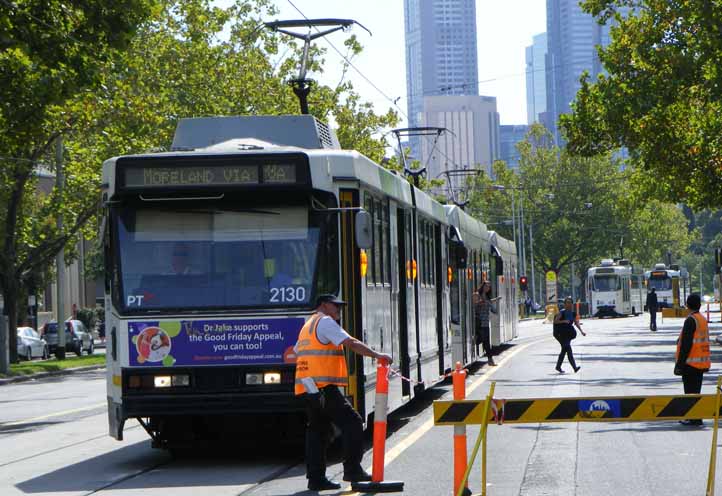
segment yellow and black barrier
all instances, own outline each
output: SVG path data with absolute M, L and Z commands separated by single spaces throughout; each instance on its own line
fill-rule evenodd
M 671 395 L 666 396 L 559 398 L 494 400 L 488 414 L 487 423 L 521 423 L 627 421 L 651 421 L 714 418 L 716 395 Z M 435 425 L 482 424 L 486 400 L 462 400 L 460 401 L 434 401 L 433 409 Z
M 631 422 L 670 421 L 690 419 L 713 419 L 713 433 L 706 496 L 714 496 L 717 437 L 722 404 L 722 375 L 717 380 L 716 394 L 594 397 L 521 399 L 493 399 L 495 383 L 491 384 L 489 395 L 483 400 L 434 401 L 434 425 L 448 426 L 478 424 L 481 428 L 471 459 L 468 463 L 460 489 L 466 487 L 468 477 L 480 444 L 482 444 L 482 496 L 486 496 L 486 445 L 488 424 L 504 424 L 574 422 Z

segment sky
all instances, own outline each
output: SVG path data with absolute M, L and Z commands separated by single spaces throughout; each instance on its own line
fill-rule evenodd
M 407 110 L 403 4 L 403 0 L 274 0 L 280 12 L 277 18 L 281 20 L 303 18 L 294 5 L 308 18 L 336 18 L 355 19 L 371 31 L 372 36 L 359 27 L 353 27 L 352 31 L 364 47 L 364 51 L 352 61 L 362 74 L 350 69 L 347 77 L 365 100 L 372 102 L 378 113 L 385 112 L 396 98 L 404 121 L 404 114 Z M 525 47 L 532 44 L 532 36 L 546 31 L 546 0 L 476 0 L 477 34 L 480 94 L 497 97 L 497 106 L 502 124 L 526 124 L 525 55 Z M 316 42 L 327 49 L 325 74 L 308 74 L 323 84 L 335 86 L 340 78 L 341 57 L 322 39 Z M 328 40 L 345 53 L 342 45 L 347 33 L 339 32 L 329 35 Z M 379 90 L 364 80 L 365 75 Z

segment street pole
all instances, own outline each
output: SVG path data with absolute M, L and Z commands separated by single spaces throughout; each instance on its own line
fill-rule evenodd
M 512 203 L 512 217 L 513 239 L 518 259 L 520 258 L 519 255 L 520 254 L 518 244 L 517 245 L 516 217 L 515 200 L 514 189 L 511 189 Z M 518 261 L 517 264 L 518 266 Z
M 519 203 L 520 215 L 520 237 L 521 241 L 522 261 L 522 274 L 526 275 L 527 271 L 526 254 L 525 231 L 524 222 L 523 199 L 523 195 Z
M 3 295 L 0 295 L 0 373 L 4 374 L 8 374 L 10 365 L 9 354 L 9 335 L 7 323 L 7 318 L 5 314 Z
M 530 251 L 531 273 L 531 281 L 532 295 L 532 299 L 536 298 L 535 287 L 535 271 L 533 253 L 533 224 L 530 219 L 529 229 L 530 243 Z
M 572 302 L 576 302 L 575 286 L 574 281 L 575 273 L 574 266 L 574 262 L 572 262 L 571 265 L 571 275 L 570 280 L 571 292 Z
M 65 277 L 64 247 L 59 250 L 56 257 L 57 281 L 56 279 L 57 291 L 56 306 L 58 337 L 58 343 L 56 351 L 56 357 L 60 360 L 65 359 L 65 349 L 66 345 L 64 309 Z M 58 197 L 62 199 L 62 195 L 64 187 L 63 162 L 63 141 L 61 136 L 56 141 L 56 187 L 58 191 Z M 62 236 L 63 228 L 63 218 L 62 213 L 59 213 L 56 221 L 59 235 Z

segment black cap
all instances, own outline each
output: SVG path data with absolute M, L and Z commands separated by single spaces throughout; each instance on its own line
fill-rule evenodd
M 339 305 L 344 305 L 347 303 L 343 300 L 342 300 L 335 295 L 331 294 L 322 294 L 317 297 L 315 306 L 317 307 L 324 303 L 333 303 Z

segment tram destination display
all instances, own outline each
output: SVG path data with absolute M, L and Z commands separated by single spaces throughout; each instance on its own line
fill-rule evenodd
M 121 183 L 125 188 L 142 189 L 149 188 L 229 186 L 250 186 L 262 184 L 291 185 L 301 183 L 297 169 L 298 165 L 293 163 L 266 163 L 242 165 L 223 164 L 195 165 L 177 164 L 179 165 L 160 166 L 156 163 L 150 163 L 146 166 L 134 164 L 122 169 Z

